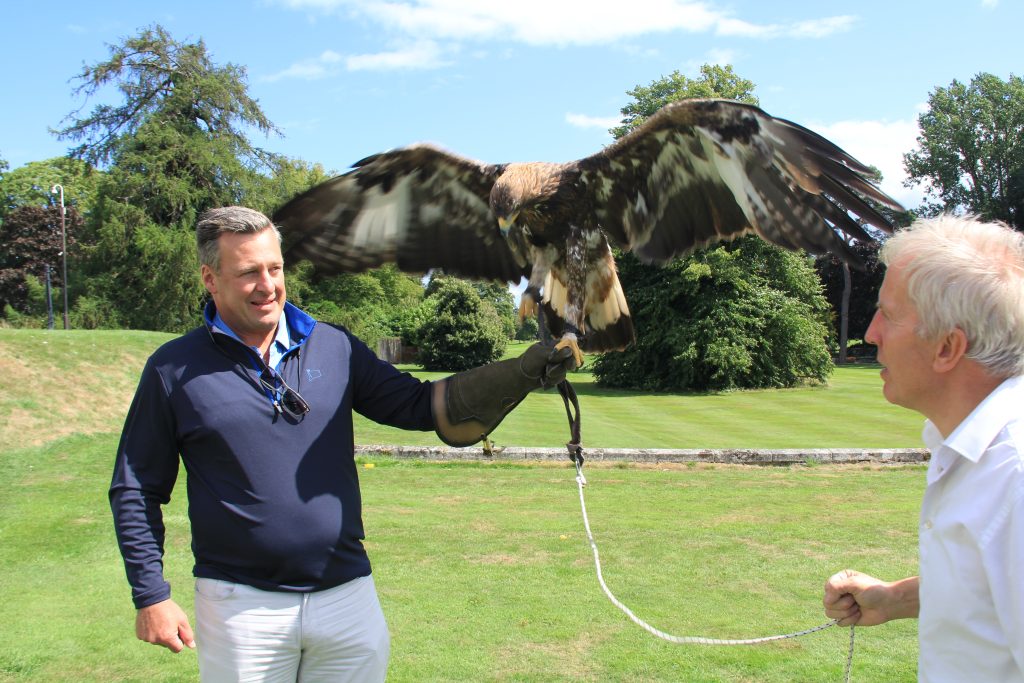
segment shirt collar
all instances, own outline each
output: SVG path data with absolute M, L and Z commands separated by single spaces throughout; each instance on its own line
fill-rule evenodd
M 947 438 L 943 439 L 941 432 L 930 420 L 926 420 L 921 438 L 932 454 L 928 477 L 930 483 L 950 466 L 958 455 L 976 464 L 1001 430 L 1012 420 L 1018 417 L 1024 400 L 1024 377 L 1018 376 L 1005 380 L 982 401 L 954 430 Z
M 282 310 L 274 339 L 274 343 L 280 346 L 283 350 L 287 350 L 290 346 L 290 338 L 285 310 Z M 220 332 L 240 342 L 244 343 L 240 338 L 223 320 L 218 312 L 214 312 L 212 323 L 212 329 L 216 332 Z

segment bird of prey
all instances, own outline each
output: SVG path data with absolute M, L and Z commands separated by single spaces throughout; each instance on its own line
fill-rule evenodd
M 422 143 L 371 156 L 355 164 L 352 170 L 293 198 L 273 216 L 285 235 L 286 259 L 310 259 L 320 273 L 356 272 L 394 261 L 402 271 L 422 273 L 436 267 L 463 277 L 529 281 L 520 306 L 520 317 L 541 310 L 547 329 L 582 362 L 581 352 L 623 349 L 635 339 L 626 299 L 619 283 L 611 246 L 632 252 L 644 263 L 661 264 L 705 245 L 751 233 L 780 246 L 820 254 L 828 251 L 857 264 L 843 237 L 871 240 L 861 223 L 891 232 L 891 224 L 866 199 L 899 211 L 903 207 L 867 181 L 870 169 L 818 134 L 746 103 L 714 99 L 678 101 L 667 105 L 626 136 L 589 157 L 565 163 L 482 163 Z

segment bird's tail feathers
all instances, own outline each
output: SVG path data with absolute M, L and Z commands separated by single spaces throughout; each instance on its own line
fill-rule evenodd
M 586 352 L 600 352 L 624 349 L 635 341 L 635 333 L 625 296 L 613 267 L 605 273 L 604 286 L 596 288 L 588 281 L 584 320 L 579 341 L 580 349 Z M 541 309 L 548 330 L 553 338 L 560 338 L 570 327 L 579 327 L 568 318 L 568 292 L 564 284 L 549 273 L 544 284 L 544 293 Z

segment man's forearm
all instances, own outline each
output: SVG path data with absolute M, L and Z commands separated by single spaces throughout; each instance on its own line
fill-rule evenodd
M 540 344 L 535 344 L 517 358 L 505 360 L 458 373 L 435 383 L 432 388 L 432 409 L 436 432 L 447 444 L 454 446 L 468 446 L 481 440 L 497 426 L 512 409 L 532 390 L 553 386 L 565 378 L 566 373 L 576 367 L 570 349 L 557 350 Z
M 920 599 L 919 595 L 920 581 L 918 575 L 887 584 L 887 589 L 890 594 L 890 606 L 888 610 L 891 619 L 910 618 L 918 618 L 920 609 Z

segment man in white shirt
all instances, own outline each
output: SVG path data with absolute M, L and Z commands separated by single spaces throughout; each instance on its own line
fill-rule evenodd
M 843 625 L 869 626 L 900 618 L 918 618 L 920 648 L 918 675 L 920 681 L 979 681 L 1024 682 L 1024 562 L 1024 236 L 1001 224 L 981 222 L 974 218 L 946 217 L 920 221 L 890 238 L 879 255 L 887 267 L 875 315 L 864 339 L 877 346 L 885 399 L 925 415 L 924 440 L 931 453 L 919 527 L 919 575 L 890 583 L 852 570 L 841 571 L 826 581 L 824 599 L 825 613 Z

